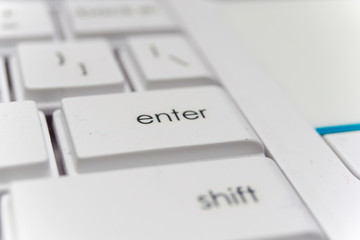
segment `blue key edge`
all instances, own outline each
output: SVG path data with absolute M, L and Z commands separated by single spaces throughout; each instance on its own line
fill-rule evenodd
M 334 126 L 320 127 L 316 128 L 316 131 L 321 135 L 329 134 L 334 133 L 339 133 L 344 132 L 355 131 L 360 130 L 360 123 L 356 123 L 358 124 L 352 124 L 342 125 Z

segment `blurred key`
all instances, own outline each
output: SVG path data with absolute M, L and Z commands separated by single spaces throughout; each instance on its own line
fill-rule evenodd
M 88 41 L 57 43 L 53 42 L 49 43 L 42 42 L 36 43 L 24 43 L 19 45 L 17 49 L 17 59 L 21 74 L 20 79 L 14 82 L 15 94 L 17 100 L 27 99 L 36 101 L 41 109 L 50 110 L 59 106 L 59 101 L 65 97 L 107 93 L 124 91 L 124 77 L 118 66 L 112 51 L 108 43 L 102 40 L 86 40 Z
M 19 179 L 42 177 L 54 175 L 57 173 L 54 156 L 52 151 L 50 137 L 46 125 L 44 115 L 40 115 L 34 103 L 27 100 L 27 102 L 18 102 L 4 103 L 0 104 L 0 154 L 1 158 L 0 165 L 0 190 L 2 190 L 6 184 L 14 180 Z
M 0 57 L 0 102 L 9 102 L 10 100 L 10 95 L 9 91 L 7 75 L 5 65 L 5 59 Z
M 262 144 L 237 108 L 220 88 L 216 87 L 146 92 L 130 94 L 120 94 L 71 98 L 62 100 L 62 108 L 54 114 L 55 128 L 68 172 L 87 172 L 144 166 L 213 159 L 221 157 L 254 154 L 264 155 L 264 150 Z
M 0 196 L 0 239 L 3 240 L 14 240 L 15 238 L 14 229 L 13 231 L 11 223 L 12 221 L 12 216 L 10 207 L 10 203 L 9 194 L 5 194 Z
M 184 37 L 180 35 L 156 35 L 152 36 L 130 37 L 128 43 L 130 50 L 141 73 L 143 78 L 143 84 L 145 89 L 155 89 L 177 87 L 215 84 L 213 77 Z
M 29 39 L 49 39 L 53 37 L 54 31 L 51 19 L 47 8 L 44 2 L 36 1 L 6 1 L 0 3 L 0 41 L 28 40 Z
M 172 31 L 176 28 L 174 23 L 160 4 L 154 0 L 125 0 L 121 1 L 67 1 L 65 4 L 69 17 L 70 27 L 74 35 L 78 36 L 105 35 L 120 35 L 137 33 L 154 32 Z

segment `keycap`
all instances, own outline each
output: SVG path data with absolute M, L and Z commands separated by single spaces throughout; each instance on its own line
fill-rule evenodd
M 54 124 L 68 173 L 97 171 L 142 166 L 211 159 L 227 156 L 254 154 L 263 154 L 263 147 L 260 141 L 237 108 L 220 88 L 211 86 L 202 88 L 160 91 L 125 94 L 116 94 L 62 99 L 62 109 L 54 113 Z
M 15 96 L 17 100 L 27 99 L 36 101 L 41 109 L 53 109 L 59 106 L 60 99 L 65 97 L 107 93 L 124 91 L 124 77 L 107 42 L 99 39 L 75 42 L 56 43 L 54 42 L 24 43 L 19 45 L 17 49 L 17 59 L 21 74 L 21 79 L 14 79 Z
M 18 102 L 4 103 L 0 104 L 0 154 L 1 158 L 0 165 L 0 191 L 4 190 L 8 183 L 14 180 L 40 177 L 53 176 L 57 174 L 55 159 L 52 150 L 50 137 L 46 125 L 46 121 L 44 115 L 39 113 L 34 102 L 28 101 L 24 102 Z
M 187 40 L 182 35 L 154 35 L 150 36 L 132 37 L 128 39 L 128 44 L 131 52 L 134 58 L 135 62 L 143 76 L 143 84 L 145 89 L 154 89 L 175 87 L 192 86 L 215 84 L 215 82 L 212 75 L 194 51 Z
M 5 194 L 0 196 L 0 239 L 3 240 L 11 240 L 15 239 L 14 233 L 12 227 L 10 223 L 12 221 L 11 218 L 12 214 L 10 212 L 10 203 L 9 194 Z
M 356 177 L 360 179 L 360 150 L 359 146 L 360 140 L 360 131 L 353 131 L 351 132 L 337 133 L 324 135 L 323 137 L 329 145 L 335 152 L 348 168 Z
M 50 39 L 54 36 L 54 31 L 49 13 L 47 8 L 44 2 L 36 1 L 10 1 L 1 2 L 0 9 L 0 41 L 5 41 L 9 42 L 13 41 L 33 39 Z
M 321 233 L 314 221 L 272 160 L 262 157 L 247 157 L 227 160 L 223 159 L 209 162 L 180 164 L 171 166 L 151 167 L 141 169 L 117 171 L 98 174 L 93 174 L 48 181 L 40 181 L 14 184 L 10 193 L 10 202 L 15 222 L 14 227 L 17 231 L 18 240 L 28 240 L 32 239 L 43 240 L 76 240 L 80 239 L 95 240 L 102 239 L 105 233 L 107 240 L 128 239 L 157 239 L 161 240 L 170 239 L 303 239 L 311 240 L 321 239 Z
M 9 88 L 8 87 L 7 76 L 5 67 L 5 63 L 4 59 L 0 57 L 0 102 L 9 102 L 10 100 Z
M 135 1 L 129 0 L 124 0 L 122 1 L 68 1 L 64 4 L 68 14 L 70 27 L 74 35 L 79 36 L 104 35 L 119 35 L 139 33 L 154 32 L 174 31 L 176 27 L 175 23 L 168 15 L 166 11 L 158 1 L 152 0 L 139 0 Z

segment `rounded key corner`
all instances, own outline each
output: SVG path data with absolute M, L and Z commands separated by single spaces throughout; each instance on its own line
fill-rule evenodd
M 355 131 L 344 132 L 327 134 L 323 135 L 323 138 L 345 166 L 351 174 L 359 180 L 360 180 L 360 171 L 359 156 L 360 153 L 357 142 L 358 143 L 360 139 L 360 131 L 357 130 Z
M 275 168 L 279 169 L 280 171 L 279 167 L 275 161 L 275 160 L 265 155 L 263 158 L 263 162 L 264 161 L 268 162 L 268 164 Z
M 346 158 L 341 158 L 341 160 L 348 170 L 353 176 L 359 180 L 360 180 L 360 169 L 355 166 L 349 161 L 344 159 Z
M 258 139 L 252 139 L 248 141 L 252 143 L 250 144 L 255 144 L 256 152 L 259 152 L 264 153 L 265 149 L 265 148 L 262 142 Z
M 53 111 L 52 115 L 55 119 L 55 117 L 60 117 L 62 113 L 62 109 L 57 109 Z

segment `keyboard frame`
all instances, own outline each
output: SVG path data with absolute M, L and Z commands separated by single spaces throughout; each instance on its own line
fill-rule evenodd
M 358 227 L 360 222 L 360 182 L 345 166 L 316 131 L 300 113 L 273 81 L 264 74 L 256 63 L 240 45 L 234 33 L 216 17 L 216 5 L 222 1 L 185 0 L 181 1 L 173 0 L 163 1 L 176 12 L 173 14 L 178 16 L 188 34 L 197 45 L 221 81 L 225 88 L 242 111 L 253 128 L 265 145 L 268 156 L 274 159 L 286 176 L 326 234 L 331 239 L 354 240 L 360 238 Z M 201 9 L 201 17 L 199 17 L 199 9 Z

